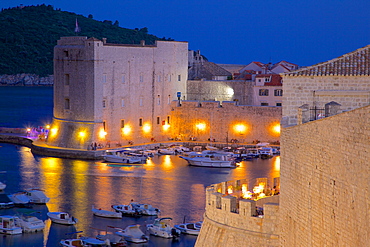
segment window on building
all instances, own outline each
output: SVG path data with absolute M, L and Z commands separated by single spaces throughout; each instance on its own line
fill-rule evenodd
M 143 97 L 140 97 L 139 100 L 139 105 L 142 106 L 143 106 Z
M 69 56 L 69 51 L 65 50 L 67 51 L 64 51 L 64 56 L 67 57 Z
M 170 124 L 170 116 L 167 116 L 167 124 Z
M 65 74 L 65 85 L 69 85 L 70 83 L 70 75 L 69 74 Z
M 265 80 L 265 82 L 269 82 L 270 81 L 270 77 L 266 77 Z
M 270 104 L 266 103 L 261 103 L 261 106 L 268 106 Z
M 172 103 L 171 102 L 171 95 L 168 95 L 168 104 Z
M 161 104 L 160 99 L 160 95 L 158 95 L 157 98 L 157 104 L 160 105 Z
M 178 81 L 181 81 L 181 75 L 178 75 Z
M 125 120 L 122 119 L 121 122 L 121 128 L 124 128 L 125 126 Z
M 171 80 L 171 74 L 169 74 L 168 77 L 168 82 L 172 81 Z
M 275 89 L 274 92 L 274 96 L 283 96 L 283 90 L 281 89 Z
M 107 75 L 105 74 L 103 74 L 102 81 L 104 83 L 106 83 L 107 79 Z
M 143 73 L 140 73 L 140 82 L 143 82 L 144 80 L 144 78 Z
M 70 99 L 69 98 L 65 98 L 65 103 L 64 101 L 65 105 L 65 109 L 70 109 Z
M 141 117 L 139 120 L 139 126 L 143 126 L 143 119 Z
M 102 103 L 102 107 L 105 108 L 106 108 L 106 100 L 103 100 Z
M 160 117 L 157 117 L 157 124 L 160 124 Z
M 269 94 L 269 90 L 267 89 L 259 89 L 259 96 L 268 96 Z
M 124 107 L 125 105 L 124 99 L 121 99 L 121 107 Z
M 282 106 L 282 103 L 276 103 L 276 106 Z
M 103 121 L 103 129 L 105 132 L 106 128 L 106 121 Z
M 121 78 L 121 82 L 124 83 L 125 83 L 125 74 L 122 74 Z
M 157 82 L 161 82 L 161 75 L 158 75 L 157 78 Z

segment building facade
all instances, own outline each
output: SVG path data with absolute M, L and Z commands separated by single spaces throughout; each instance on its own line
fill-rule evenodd
M 169 115 L 171 110 L 170 102 L 186 95 L 187 68 L 188 62 L 188 42 L 157 41 L 155 45 L 147 45 L 143 42 L 139 45 L 124 45 L 110 44 L 94 38 L 77 37 L 62 37 L 54 50 L 54 119 L 47 142 L 52 146 L 86 149 L 92 143 L 101 143 L 106 145 L 125 144 L 130 141 L 141 142 L 149 142 L 153 136 L 161 136 L 163 123 L 167 124 L 171 121 Z

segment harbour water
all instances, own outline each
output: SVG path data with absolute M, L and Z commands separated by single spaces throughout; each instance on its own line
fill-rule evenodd
M 267 177 L 271 185 L 274 177 L 278 177 L 280 170 L 280 161 L 278 157 L 266 160 L 243 161 L 239 167 L 233 169 L 193 167 L 187 165 L 186 161 L 174 155 L 155 156 L 145 164 L 141 166 L 110 164 L 99 161 L 90 161 L 34 156 L 28 148 L 9 144 L 0 143 L 0 180 L 6 183 L 7 187 L 3 193 L 14 193 L 18 191 L 36 187 L 44 190 L 46 195 L 52 199 L 45 205 L 36 205 L 29 209 L 19 208 L 1 209 L 0 214 L 32 214 L 46 221 L 46 226 L 43 232 L 22 234 L 13 236 L 1 236 L 0 241 L 0 246 L 21 246 L 25 247 L 38 246 L 59 246 L 59 240 L 73 237 L 80 234 L 87 236 L 93 236 L 111 229 L 109 226 L 124 228 L 132 224 L 139 224 L 145 233 L 145 225 L 152 223 L 155 217 L 147 216 L 137 218 L 125 217 L 121 219 L 110 219 L 93 216 L 91 209 L 93 205 L 98 208 L 109 210 L 113 204 L 127 204 L 131 199 L 151 204 L 161 210 L 161 217 L 172 217 L 174 224 L 182 223 L 184 219 L 188 222 L 195 222 L 203 219 L 205 204 L 205 188 L 212 184 L 232 180 L 248 178 L 249 186 L 253 185 L 256 178 Z M 28 111 L 33 112 L 32 119 L 18 119 L 11 127 L 20 127 L 26 122 L 37 124 L 42 124 L 45 119 L 52 116 L 52 89 L 50 95 L 30 100 L 34 102 L 34 106 L 28 106 Z M 178 241 L 151 236 L 148 244 L 132 244 L 129 246 L 179 246 L 190 247 L 195 245 L 196 236 L 182 235 Z M 80 221 L 74 226 L 68 226 L 53 224 L 47 219 L 46 213 L 53 211 L 64 211 L 70 213 Z M 7 110 L 12 111 L 23 105 L 16 106 L 28 93 L 23 92 L 17 101 L 12 98 L 13 104 L 1 109 L 8 116 Z M 7 97 L 17 97 L 17 93 L 2 95 L 2 88 L 0 88 L 0 98 Z M 41 88 L 13 88 L 17 90 L 37 90 Z M 1 123 L 5 122 L 12 123 L 12 119 L 1 119 Z M 41 105 L 46 108 L 34 110 Z

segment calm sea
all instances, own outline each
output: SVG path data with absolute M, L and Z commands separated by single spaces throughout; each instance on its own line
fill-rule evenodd
M 161 217 L 172 217 L 174 224 L 182 223 L 184 219 L 189 222 L 199 221 L 203 219 L 205 204 L 205 187 L 218 182 L 247 178 L 252 186 L 256 177 L 267 177 L 271 183 L 273 178 L 279 176 L 280 168 L 279 156 L 269 160 L 244 161 L 236 169 L 189 167 L 186 162 L 177 156 L 155 156 L 145 164 L 141 166 L 110 165 L 99 161 L 89 161 L 48 157 L 34 156 L 28 148 L 9 144 L 0 143 L 0 180 L 8 184 L 4 192 L 8 194 L 34 187 L 41 188 L 51 199 L 47 205 L 39 205 L 29 209 L 16 208 L 0 210 L 0 215 L 11 214 L 32 214 L 46 221 L 46 226 L 43 232 L 0 237 L 0 246 L 47 247 L 59 246 L 60 240 L 76 236 L 75 232 L 87 236 L 95 236 L 108 230 L 112 226 L 124 228 L 132 224 L 140 224 L 144 233 L 146 224 L 152 223 L 155 217 L 109 219 L 93 216 L 91 209 L 93 205 L 98 208 L 109 210 L 113 204 L 126 204 L 132 199 L 150 204 L 161 209 Z M 1 111 L 1 125 L 7 123 L 6 127 L 20 127 L 30 124 L 40 125 L 45 121 L 51 121 L 52 113 L 52 88 L 44 88 L 0 87 Z M 149 243 L 142 245 L 132 244 L 129 246 L 186 247 L 195 246 L 196 236 L 183 235 L 176 241 L 151 236 Z M 47 219 L 46 213 L 52 211 L 67 211 L 80 221 L 74 226 L 68 226 L 53 224 Z M 23 112 L 19 116 L 13 112 Z

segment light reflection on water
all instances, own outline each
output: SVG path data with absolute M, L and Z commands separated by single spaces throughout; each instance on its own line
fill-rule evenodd
M 182 223 L 185 217 L 187 221 L 202 221 L 205 205 L 205 188 L 211 184 L 238 179 L 249 179 L 249 186 L 253 186 L 255 178 L 267 177 L 271 185 L 274 177 L 279 177 L 280 167 L 280 161 L 279 156 L 269 160 L 256 160 L 243 162 L 236 169 L 189 167 L 185 161 L 176 156 L 157 156 L 150 160 L 142 166 L 109 164 L 101 162 L 66 159 L 51 157 L 34 157 L 28 148 L 22 147 L 16 149 L 14 145 L 2 144 L 0 148 L 1 157 L 7 156 L 0 164 L 0 171 L 6 171 L 6 177 L 0 176 L 0 180 L 6 180 L 7 187 L 4 193 L 11 193 L 29 188 L 36 187 L 44 190 L 51 199 L 46 206 L 42 205 L 34 206 L 34 210 L 39 212 L 40 218 L 47 220 L 47 211 L 65 211 L 70 213 L 79 220 L 77 226 L 67 226 L 52 224 L 48 219 L 44 233 L 25 234 L 0 238 L 0 246 L 58 246 L 59 240 L 73 236 L 65 234 L 83 230 L 83 235 L 94 236 L 107 229 L 107 226 L 125 227 L 130 224 L 141 224 L 143 231 L 145 225 L 151 223 L 155 217 L 109 219 L 94 217 L 91 211 L 93 205 L 98 208 L 110 210 L 112 204 L 127 204 L 131 199 L 151 204 L 161 209 L 161 217 L 172 217 L 174 224 Z M 193 246 L 196 240 L 195 236 L 182 236 L 180 240 L 176 242 L 151 236 L 148 246 Z M 12 214 L 19 213 L 19 207 L 7 210 L 0 210 L 1 214 Z

